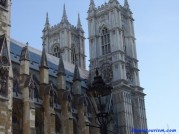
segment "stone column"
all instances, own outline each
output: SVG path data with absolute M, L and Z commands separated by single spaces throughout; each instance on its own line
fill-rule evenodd
M 116 123 L 116 127 L 117 133 L 126 134 L 133 134 L 135 133 L 131 132 L 132 128 L 134 128 L 133 121 L 133 117 L 132 104 L 130 94 L 128 91 L 125 91 L 127 87 L 123 86 L 120 91 L 119 91 L 118 87 L 114 87 L 115 91 L 115 94 L 113 94 L 113 99 L 114 115 L 114 120 Z
M 50 96 L 51 98 L 50 94 L 46 93 L 48 94 L 45 93 L 43 107 L 44 105 L 44 134 L 55 134 L 55 112 L 53 108 L 53 104 L 50 104 L 51 102 L 52 97 L 51 99 Z
M 35 108 L 34 104 L 30 99 L 30 95 L 29 90 L 33 90 L 29 88 L 30 82 L 30 80 L 28 84 L 29 85 L 26 85 L 22 86 L 22 85 L 24 82 L 27 83 L 28 80 L 30 76 L 26 78 L 26 80 L 27 81 L 23 81 L 23 79 L 21 79 L 23 82 L 23 83 L 21 83 L 21 88 L 22 94 L 23 100 L 22 98 L 23 104 L 23 134 L 29 134 L 33 133 L 34 134 L 35 132 Z M 22 78 L 23 78 L 25 77 L 19 76 Z
M 62 124 L 61 122 L 62 126 L 62 134 L 73 134 L 73 119 L 72 114 L 70 108 L 71 110 L 70 106 L 70 102 L 67 100 L 62 100 L 61 111 L 62 109 L 61 114 L 61 118 Z
M 61 118 L 62 130 L 62 134 L 73 134 L 73 117 L 71 111 L 71 103 L 69 99 L 70 97 L 70 93 L 67 91 L 66 90 L 63 94 L 61 109 Z
M 29 75 L 29 71 L 30 65 L 28 46 L 26 46 L 22 48 L 20 59 L 20 87 L 22 94 L 23 112 L 23 134 L 28 134 L 35 133 L 35 107 L 33 103 L 30 100 L 33 95 L 33 90 L 34 86 L 33 79 L 31 75 Z M 29 92 L 30 91 L 32 92 Z

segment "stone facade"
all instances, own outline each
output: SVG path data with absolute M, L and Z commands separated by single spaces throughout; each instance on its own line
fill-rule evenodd
M 12 125 L 13 129 L 12 130 L 13 134 L 67 134 L 76 134 L 74 133 L 89 134 L 89 127 L 84 125 L 90 121 L 91 116 L 86 110 L 88 106 L 87 99 L 85 95 L 85 91 L 87 88 L 85 80 L 88 78 L 88 71 L 85 70 L 78 67 L 78 64 L 74 65 L 63 60 L 61 54 L 59 58 L 52 56 L 54 55 L 47 54 L 45 49 L 45 45 L 43 43 L 43 51 L 41 52 L 31 47 L 11 39 L 11 50 L 12 66 L 14 75 L 13 90 L 13 102 Z
M 117 0 L 111 0 L 97 8 L 95 5 L 94 0 L 90 0 L 90 5 L 88 11 L 88 21 L 90 54 L 90 71 L 85 70 L 85 55 L 84 32 L 78 14 L 78 19 L 77 26 L 71 25 L 67 17 L 65 6 L 64 6 L 62 19 L 60 23 L 54 26 L 50 26 L 47 12 L 45 25 L 42 38 L 43 42 L 43 51 L 41 52 L 27 45 L 10 38 L 10 24 L 11 0 L 0 1 L 0 133 L 3 134 L 88 134 L 98 134 L 100 129 L 94 128 L 90 128 L 86 124 L 96 125 L 94 113 L 86 95 L 87 86 L 93 79 L 95 70 L 97 67 L 104 80 L 108 84 L 112 84 L 113 88 L 113 96 L 112 105 L 113 119 L 110 125 L 110 130 L 117 134 L 134 134 L 131 128 L 140 129 L 147 129 L 147 124 L 145 110 L 144 99 L 145 95 L 139 81 L 139 73 L 137 56 L 136 52 L 135 39 L 132 13 L 129 7 L 128 1 L 126 0 L 123 7 Z
M 45 26 L 43 30 L 43 34 L 42 38 L 44 43 L 46 44 L 45 47 L 47 53 L 51 54 L 57 57 L 59 57 L 61 52 L 59 51 L 63 50 L 63 59 L 68 62 L 74 64 L 77 62 L 78 66 L 84 69 L 85 69 L 86 60 L 84 59 L 86 58 L 85 53 L 85 41 L 84 32 L 81 23 L 79 13 L 78 16 L 77 26 L 72 25 L 68 20 L 66 10 L 64 4 L 63 14 L 61 22 L 59 24 L 52 26 L 50 26 L 48 14 L 47 12 Z
M 127 0 L 124 1 L 124 6 L 121 6 L 117 0 L 109 0 L 109 2 L 102 5 L 97 8 L 93 0 L 90 0 L 90 6 L 88 12 L 88 16 L 89 38 L 90 54 L 91 78 L 93 78 L 96 67 L 100 68 L 102 77 L 107 83 L 111 83 L 114 89 L 113 92 L 113 110 L 114 114 L 113 127 L 116 132 L 122 134 L 132 134 L 131 129 L 134 128 L 139 129 L 143 129 L 147 128 L 145 109 L 143 88 L 140 87 L 139 78 L 138 60 L 137 59 L 135 39 L 134 29 L 132 13 Z
M 12 80 L 13 76 L 12 72 L 11 59 L 9 55 L 10 37 L 10 26 L 11 2 L 10 0 L 6 0 L 4 1 L 0 1 L 0 130 L 1 134 L 11 134 L 12 124 L 12 90 L 13 82 Z

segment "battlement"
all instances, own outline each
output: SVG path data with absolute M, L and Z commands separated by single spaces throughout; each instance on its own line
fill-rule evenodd
M 97 12 L 101 12 L 101 11 L 115 7 L 116 7 L 120 8 L 121 6 L 117 0 L 116 3 L 112 2 L 109 1 L 107 4 L 106 2 L 100 6 L 99 5 L 96 9 Z
M 50 27 L 49 31 L 51 32 L 57 30 L 63 29 L 64 27 L 72 30 L 77 31 L 78 30 L 77 26 L 71 25 L 73 24 L 68 23 L 64 25 L 63 23 L 59 23 L 57 24 L 56 24 Z

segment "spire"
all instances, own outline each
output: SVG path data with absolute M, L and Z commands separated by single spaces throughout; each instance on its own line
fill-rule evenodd
M 90 0 L 90 5 L 95 5 L 94 0 Z
M 80 17 L 79 13 L 78 12 L 78 17 L 77 28 L 79 29 L 83 32 L 84 32 L 82 27 Z
M 63 9 L 63 14 L 61 22 L 62 23 L 68 22 L 68 20 L 66 12 L 65 3 Z
M 47 57 L 46 57 L 45 44 L 43 42 L 43 49 L 42 53 L 41 60 L 40 68 L 44 68 L 42 67 L 47 68 L 48 68 Z
M 129 9 L 129 7 L 128 0 L 125 0 L 124 3 L 124 8 Z
M 48 15 L 48 11 L 46 14 L 46 15 L 45 28 L 44 26 L 43 32 L 48 31 L 50 27 L 49 19 Z
M 79 29 L 82 25 L 81 24 L 80 16 L 78 12 L 78 21 L 77 26 Z
M 60 55 L 59 63 L 58 67 L 58 71 L 57 75 L 64 75 L 65 77 L 65 70 L 63 60 L 61 54 Z
M 74 74 L 73 81 L 81 81 L 79 70 L 77 63 L 75 65 Z
M 30 61 L 29 56 L 28 43 L 29 42 L 27 42 L 25 47 L 23 47 L 21 53 L 20 57 L 20 61 L 25 60 L 26 60 Z
M 45 25 L 49 25 L 49 21 L 48 12 L 46 14 L 46 21 Z
M 95 5 L 94 0 L 90 0 L 89 11 L 94 10 L 95 9 Z

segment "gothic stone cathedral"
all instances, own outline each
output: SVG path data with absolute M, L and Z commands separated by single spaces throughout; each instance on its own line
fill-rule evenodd
M 88 12 L 88 28 L 90 55 L 90 66 L 89 71 L 86 70 L 85 61 L 85 41 L 84 32 L 78 14 L 78 21 L 77 26 L 72 25 L 68 20 L 66 10 L 64 5 L 62 18 L 61 22 L 55 26 L 51 26 L 49 22 L 48 13 L 47 15 L 42 37 L 43 43 L 43 51 L 41 52 L 25 44 L 18 42 L 10 37 L 11 0 L 0 0 L 0 134 L 89 134 L 98 134 L 100 130 L 85 125 L 88 123 L 94 123 L 94 115 L 89 102 L 85 94 L 87 87 L 87 83 L 93 80 L 95 68 L 99 68 L 101 74 L 105 82 L 113 85 L 113 96 L 112 105 L 113 119 L 109 128 L 116 134 L 134 134 L 131 129 L 146 129 L 147 125 L 143 89 L 140 85 L 139 80 L 139 73 L 135 39 L 132 13 L 127 0 L 125 0 L 123 6 L 116 0 L 110 0 L 106 3 L 98 7 L 95 6 L 94 0 L 90 0 Z M 144 134 L 142 131 L 140 134 Z

